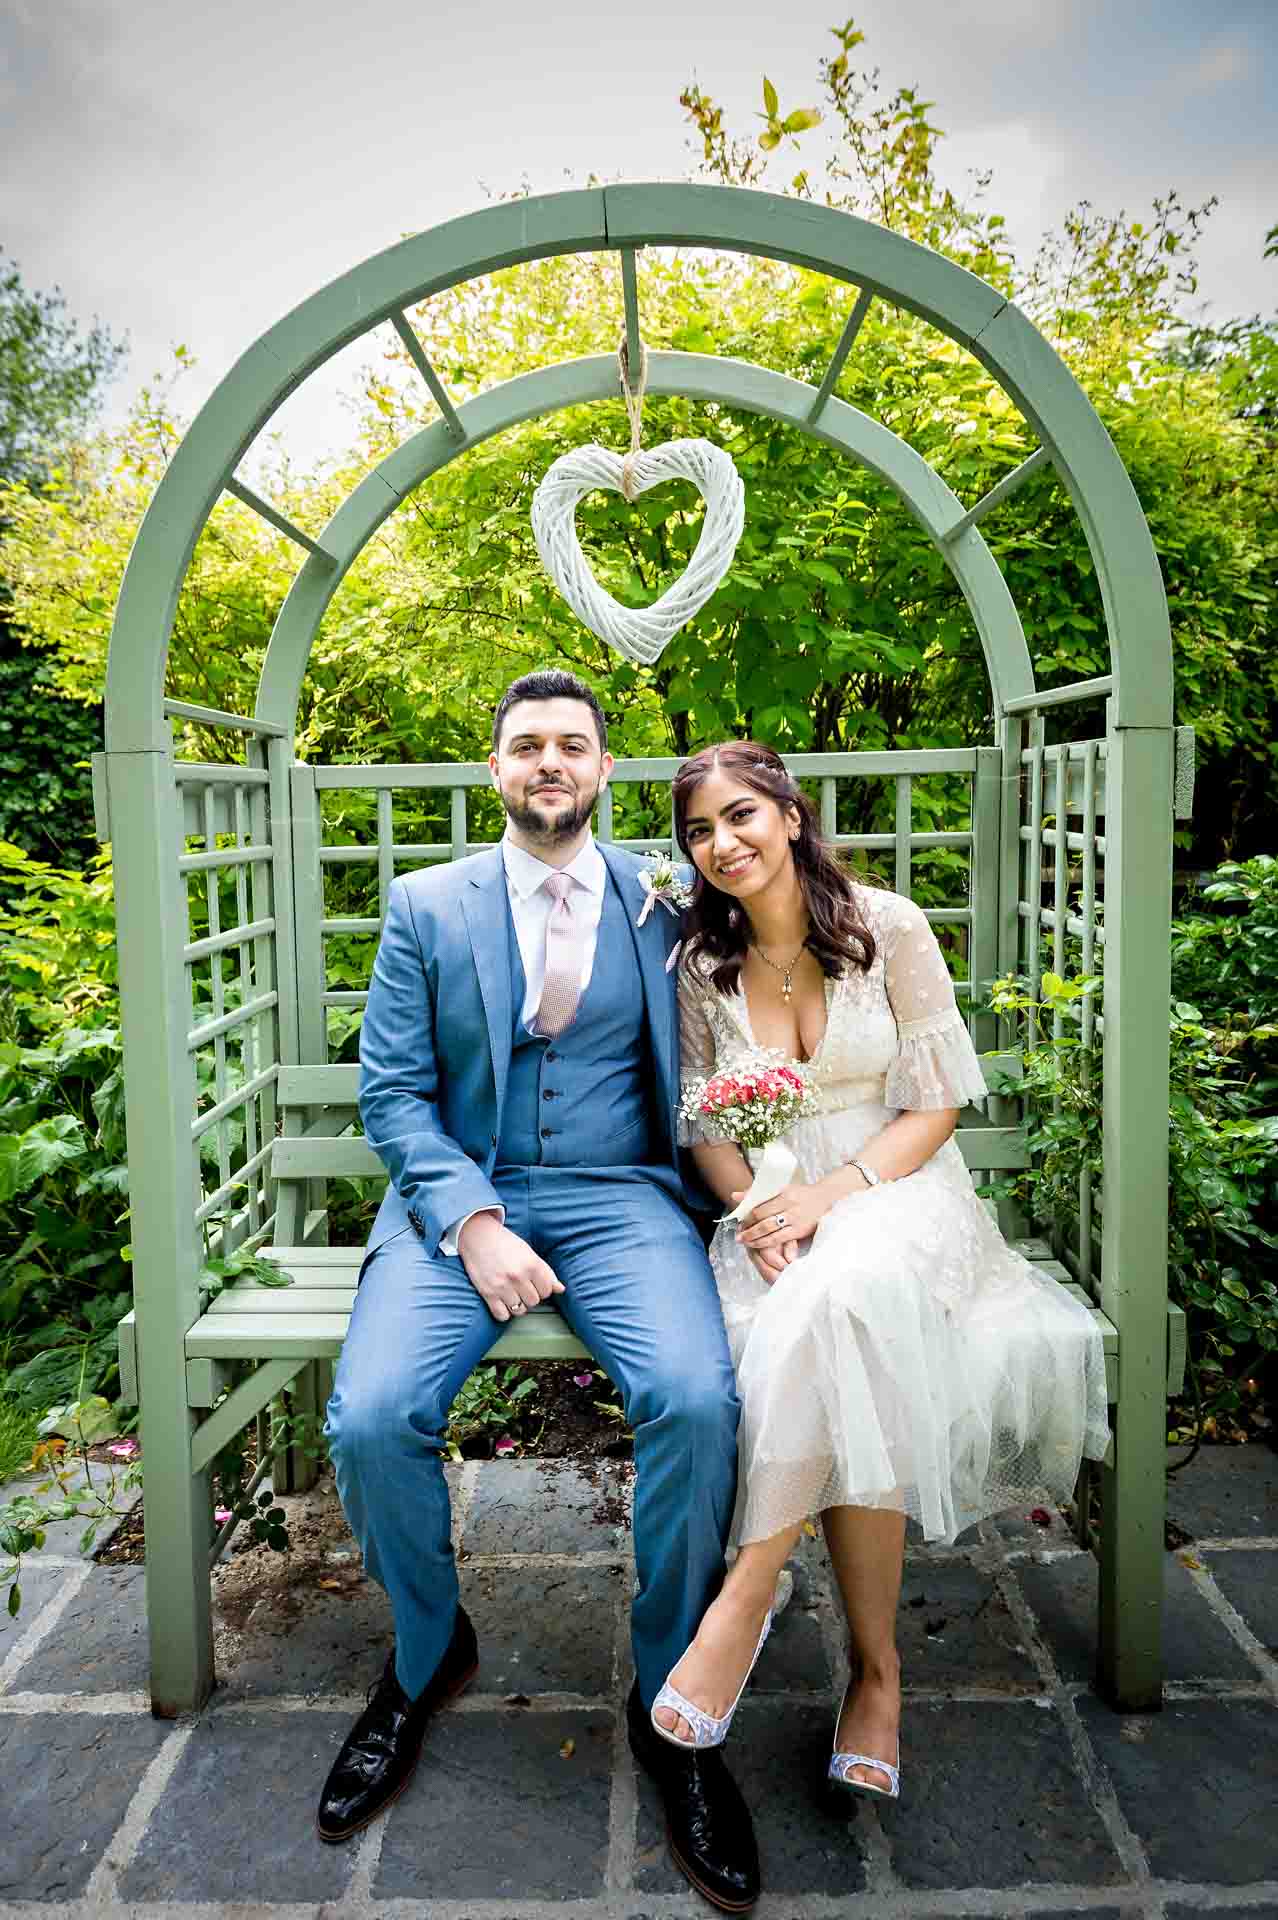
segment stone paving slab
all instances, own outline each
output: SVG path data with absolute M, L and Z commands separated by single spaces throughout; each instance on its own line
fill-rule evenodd
M 918 1691 L 958 1686 L 985 1687 L 1024 1693 L 1041 1692 L 1041 1683 L 1017 1625 L 990 1575 L 968 1565 L 943 1563 L 929 1568 L 908 1566 L 897 1620 L 904 1686 Z
M 902 1800 L 874 1804 L 890 1842 L 892 1869 L 906 1887 L 938 1889 L 957 1886 L 1009 1887 L 1039 1883 L 1111 1884 L 1124 1877 L 1114 1846 L 1076 1771 L 1057 1711 L 1029 1701 L 991 1705 L 956 1702 L 911 1704 L 905 1715 L 902 1732 Z
M 1098 1567 L 1092 1555 L 1082 1553 L 1047 1564 L 1019 1564 L 1016 1576 L 1063 1676 L 1069 1680 L 1090 1681 L 1093 1671 L 1097 1631 Z M 1173 1683 L 1204 1679 L 1251 1681 L 1257 1676 L 1249 1660 L 1196 1587 L 1187 1569 L 1172 1555 L 1165 1557 L 1163 1622 L 1165 1679 Z
M 602 1696 L 610 1689 L 619 1630 L 619 1605 L 629 1597 L 631 1581 L 629 1567 L 533 1566 L 526 1568 L 464 1567 L 461 1574 L 461 1598 L 474 1623 L 480 1647 L 480 1669 L 475 1685 L 482 1692 L 495 1694 L 565 1692 Z
M 23 1566 L 19 1587 L 21 1602 L 18 1616 L 10 1616 L 7 1610 L 8 1585 L 0 1586 L 0 1667 L 10 1657 L 18 1643 L 36 1622 L 44 1605 L 61 1589 L 65 1576 L 63 1569 L 48 1566 L 36 1555 L 29 1558 Z
M 1243 1617 L 1251 1630 L 1270 1654 L 1278 1659 L 1278 1555 L 1273 1551 L 1240 1549 L 1213 1551 L 1203 1555 L 1203 1561 L 1223 1595 Z
M 1076 1543 L 1072 1532 L 1061 1511 L 1047 1504 L 1025 1510 L 1020 1509 L 995 1517 L 993 1524 L 999 1536 L 1015 1548 L 1056 1551 L 1073 1549 Z
M 586 1471 L 558 1462 L 500 1461 L 481 1465 L 462 1532 L 461 1549 L 464 1555 L 626 1552 L 629 1545 L 628 1517 L 633 1474 L 628 1462 L 607 1462 Z
M 383 1590 L 358 1568 L 317 1569 L 303 1592 L 290 1597 L 291 1605 L 268 1594 L 242 1619 L 215 1608 L 215 1655 L 220 1692 L 230 1698 L 259 1698 L 265 1706 L 272 1695 L 314 1695 L 361 1694 L 382 1670 L 394 1636 L 390 1604 Z M 320 1586 L 322 1577 L 334 1581 L 331 1590 Z
M 350 1849 L 322 1845 L 313 1831 L 318 1790 L 349 1726 L 348 1716 L 303 1712 L 230 1715 L 214 1710 L 197 1722 L 149 1821 L 134 1858 L 120 1878 L 119 1891 L 125 1901 L 157 1900 L 252 1903 L 338 1900 L 349 1880 L 354 1859 Z
M 1168 1476 L 1167 1515 L 1196 1538 L 1278 1536 L 1278 1451 L 1255 1444 L 1242 1447 L 1203 1447 L 1185 1469 Z
M 1249 1903 L 1244 1906 L 1211 1906 L 1212 1920 L 1278 1920 L 1278 1899 Z M 1201 1920 L 1204 1910 L 1201 1905 L 1190 1905 L 1174 1902 L 1164 1909 L 1165 1920 Z
M 0 1779 L 3 1783 L 3 1822 L 0 1828 L 0 1899 L 67 1900 L 80 1896 L 117 1830 L 145 1770 L 158 1751 L 169 1729 L 148 1716 L 103 1718 L 82 1712 L 0 1716 Z
M 831 1704 L 811 1705 L 746 1698 L 734 1719 L 729 1766 L 753 1814 L 765 1882 L 770 1895 L 781 1897 L 808 1892 L 832 1897 L 862 1891 L 867 1883 L 863 1848 L 841 1809 L 829 1809 L 822 1785 L 832 1737 L 833 1715 Z M 644 1893 L 667 1894 L 684 1891 L 687 1883 L 670 1861 L 665 1845 L 663 1812 L 655 1786 L 638 1770 L 639 1813 L 636 1840 L 635 1884 Z
M 494 1714 L 445 1713 L 430 1725 L 415 1781 L 388 1814 L 373 1891 L 376 1899 L 565 1900 L 602 1893 L 608 1859 L 610 1783 L 615 1717 L 611 1712 L 543 1713 L 514 1709 Z
M 51 1631 L 17 1672 L 12 1684 L 16 1690 L 44 1693 L 81 1694 L 146 1691 L 149 1679 L 149 1653 L 146 1615 L 145 1568 L 129 1566 L 95 1566 Z
M 776 1619 L 755 1670 L 751 1685 L 753 1692 L 810 1692 L 827 1695 L 832 1684 L 825 1637 L 820 1617 L 815 1606 L 804 1607 L 793 1596 L 790 1603 Z
M 200 1717 L 162 1724 L 132 1710 L 130 1691 L 145 1688 L 140 1569 L 29 1563 L 24 1611 L 0 1647 L 0 1666 L 72 1581 L 67 1607 L 0 1689 L 0 1920 L 19 1920 L 56 1901 L 60 1920 L 177 1920 L 198 1902 L 203 1920 L 326 1920 L 375 1908 L 415 1920 L 694 1920 L 707 1911 L 668 1861 L 658 1798 L 617 1734 L 629 1678 L 629 1472 L 503 1462 L 449 1469 L 464 1543 L 458 1573 L 481 1639 L 478 1683 L 431 1727 L 418 1776 L 385 1820 L 348 1848 L 323 1848 L 311 1824 L 319 1788 L 354 1708 L 390 1646 L 390 1610 L 354 1552 L 328 1481 L 298 1501 L 298 1546 L 289 1558 L 237 1553 L 217 1581 L 218 1692 Z M 1268 1508 L 1269 1461 L 1247 1449 L 1211 1456 L 1194 1494 L 1216 1537 L 1249 1544 L 1193 1550 L 1205 1573 L 1167 1556 L 1169 1698 L 1162 1715 L 1118 1717 L 1088 1692 L 1095 1627 L 1093 1564 L 1027 1515 L 1011 1515 L 952 1550 L 910 1546 L 899 1621 L 906 1688 L 902 1803 L 829 1801 L 823 1785 L 834 1718 L 841 1611 L 821 1540 L 804 1536 L 791 1559 L 795 1596 L 777 1623 L 735 1725 L 728 1760 L 755 1814 L 766 1879 L 758 1920 L 1079 1920 L 1188 1920 L 1191 1913 L 1278 1920 L 1278 1675 L 1257 1649 L 1250 1658 L 1225 1627 L 1228 1600 L 1263 1644 L 1273 1646 L 1278 1553 Z M 1021 1593 L 1043 1628 L 1036 1664 L 1018 1624 Z
M 1096 1700 L 1086 1696 L 1077 1703 L 1083 1723 L 1112 1780 L 1123 1813 L 1145 1847 L 1154 1874 L 1173 1880 L 1211 1881 L 1231 1885 L 1278 1879 L 1278 1718 L 1272 1706 L 1250 1701 L 1186 1700 L 1166 1703 L 1160 1713 L 1148 1716 L 1115 1716 Z

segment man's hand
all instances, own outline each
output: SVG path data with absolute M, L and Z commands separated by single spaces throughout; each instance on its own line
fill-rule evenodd
M 796 1258 L 799 1250 L 797 1241 L 790 1240 L 779 1246 L 760 1249 L 747 1249 L 752 1263 L 766 1284 L 770 1286 L 779 1278 L 789 1263 Z
M 471 1282 L 496 1320 L 503 1323 L 565 1289 L 548 1264 L 520 1237 L 500 1223 L 492 1213 L 478 1213 L 466 1222 L 458 1239 L 458 1251 Z

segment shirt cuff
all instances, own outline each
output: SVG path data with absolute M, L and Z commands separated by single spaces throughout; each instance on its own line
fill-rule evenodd
M 437 1251 L 446 1257 L 457 1257 L 459 1236 L 466 1224 L 479 1213 L 488 1213 L 494 1215 L 502 1225 L 505 1220 L 505 1207 L 500 1206 L 474 1210 L 454 1223 L 441 1237 Z

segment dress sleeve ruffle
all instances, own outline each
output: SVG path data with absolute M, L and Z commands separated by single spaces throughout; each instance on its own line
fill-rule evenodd
M 887 1073 L 884 1097 L 886 1106 L 909 1111 L 937 1111 L 982 1101 L 986 1094 L 985 1082 L 972 1041 L 956 1005 L 898 1025 L 899 1050 Z

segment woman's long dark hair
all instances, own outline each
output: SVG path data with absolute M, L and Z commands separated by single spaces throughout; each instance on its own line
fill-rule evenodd
M 852 966 L 867 970 L 875 957 L 875 941 L 858 908 L 850 878 L 822 836 L 814 808 L 773 749 L 748 741 L 736 741 L 705 747 L 682 764 L 672 782 L 675 833 L 681 851 L 691 861 L 686 824 L 692 799 L 701 784 L 716 768 L 776 804 L 783 813 L 792 807 L 799 819 L 799 832 L 792 844 L 794 861 L 809 920 L 806 943 L 827 976 L 839 978 Z M 710 977 L 718 992 L 734 992 L 749 943 L 749 920 L 727 895 L 707 882 L 694 863 L 694 896 L 684 920 L 684 952 L 687 960 L 709 963 Z

